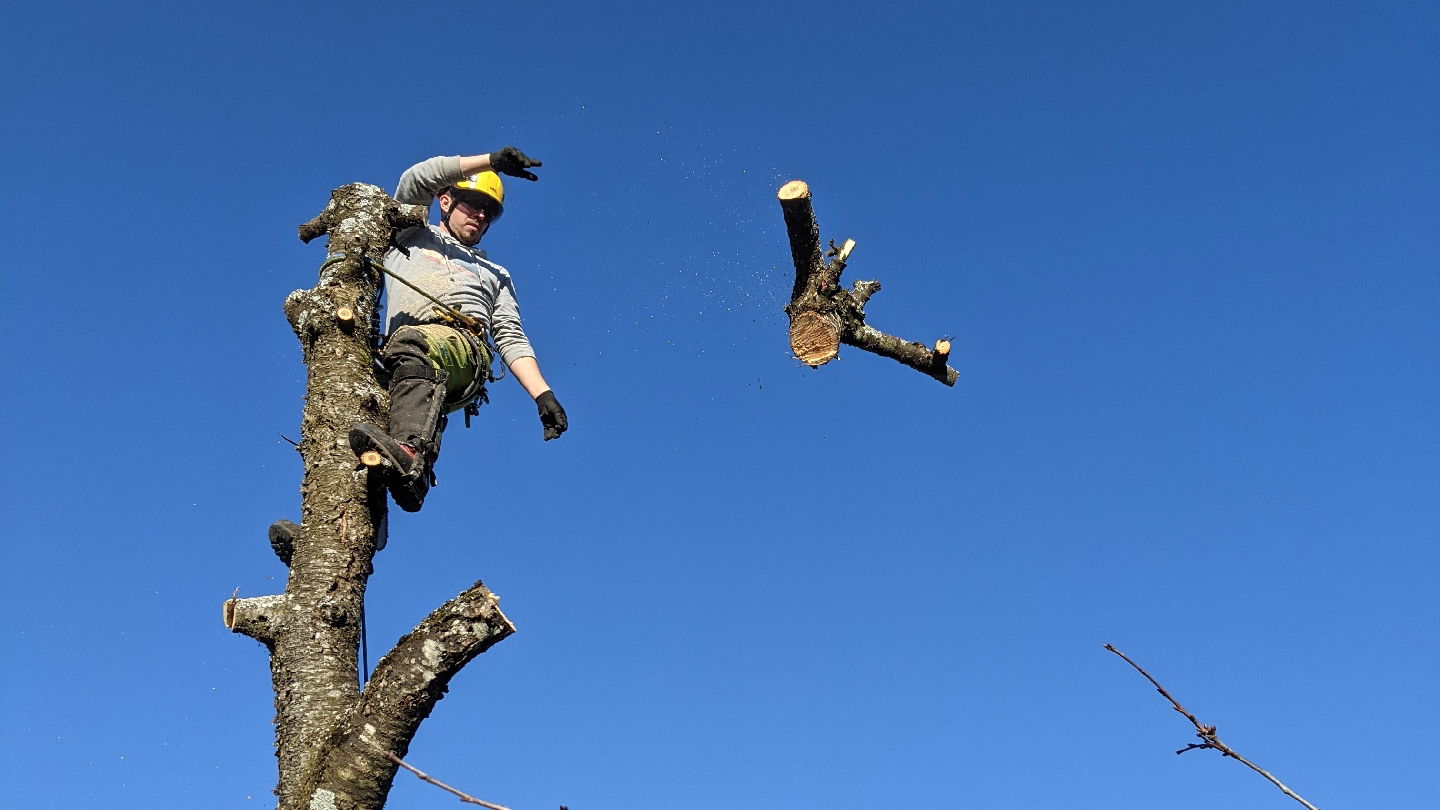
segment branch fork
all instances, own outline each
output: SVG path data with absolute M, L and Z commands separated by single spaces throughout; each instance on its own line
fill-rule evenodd
M 949 386 L 954 386 L 960 375 L 947 364 L 952 343 L 943 337 L 932 346 L 903 340 L 866 325 L 865 306 L 881 286 L 878 280 L 855 281 L 850 291 L 843 289 L 838 283 L 856 243 L 848 238 L 838 247 L 831 239 L 828 251 L 822 252 L 808 184 L 797 179 L 781 187 L 778 194 L 790 244 L 795 276 L 791 299 L 785 310 L 790 317 L 790 346 L 797 359 L 814 368 L 837 358 L 842 343 L 901 362 Z

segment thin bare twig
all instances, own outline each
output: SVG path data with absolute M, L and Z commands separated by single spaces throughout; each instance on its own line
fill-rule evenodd
M 1192 743 L 1177 751 L 1177 755 L 1195 749 L 1213 749 L 1219 751 L 1225 756 L 1234 758 L 1267 779 L 1284 793 L 1311 810 L 1319 810 L 1269 773 L 1243 757 L 1221 741 L 1216 734 L 1216 726 L 1202 724 L 1192 713 L 1187 710 L 1157 681 L 1145 670 L 1123 653 L 1109 643 L 1103 646 L 1127 662 L 1153 685 L 1159 693 L 1171 703 L 1174 710 L 1186 717 L 1197 730 L 1197 735 L 1203 742 L 1199 744 Z
M 462 803 L 469 803 L 479 805 L 494 810 L 511 810 L 502 805 L 492 803 L 472 797 L 431 777 L 425 773 L 405 762 L 393 752 L 387 752 L 387 757 L 396 764 L 415 774 L 421 780 L 446 790 L 459 798 Z

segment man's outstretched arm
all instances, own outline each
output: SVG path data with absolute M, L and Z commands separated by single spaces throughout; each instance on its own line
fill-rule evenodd
M 515 360 L 509 365 L 510 371 L 535 401 L 546 441 L 557 438 L 568 429 L 568 417 L 558 402 L 541 372 L 537 361 L 532 355 Z

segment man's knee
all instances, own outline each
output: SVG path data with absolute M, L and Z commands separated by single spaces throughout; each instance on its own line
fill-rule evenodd
M 381 362 L 393 372 L 396 367 L 416 362 L 431 365 L 428 355 L 428 342 L 424 333 L 419 328 L 404 326 L 398 328 L 387 337 L 381 351 Z

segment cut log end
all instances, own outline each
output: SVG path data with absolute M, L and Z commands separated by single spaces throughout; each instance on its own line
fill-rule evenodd
M 352 324 L 354 321 L 354 311 L 349 307 L 340 307 L 335 311 L 335 316 L 338 321 L 343 324 Z
M 840 325 L 833 319 L 814 312 L 800 312 L 792 318 L 790 330 L 790 343 L 792 351 L 798 360 L 812 367 L 817 367 L 826 363 L 838 356 L 840 341 Z
M 934 349 L 934 351 L 937 355 L 946 356 L 950 353 L 951 347 L 951 341 L 942 339 L 936 342 Z
M 380 466 L 383 462 L 383 458 L 379 452 L 372 450 L 367 450 L 360 455 L 360 459 L 361 463 L 368 467 L 375 467 Z
M 780 200 L 790 200 L 808 198 L 810 194 L 808 186 L 804 181 L 799 180 L 795 180 L 787 183 L 780 188 L 777 195 Z

